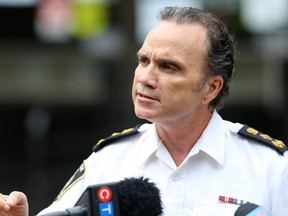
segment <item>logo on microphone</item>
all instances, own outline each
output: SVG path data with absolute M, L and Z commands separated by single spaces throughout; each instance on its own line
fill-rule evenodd
M 107 186 L 103 186 L 98 189 L 97 196 L 99 200 L 102 203 L 99 203 L 100 216 L 114 216 L 113 203 L 114 202 L 110 201 L 113 195 L 112 190 Z
M 112 197 L 112 190 L 107 186 L 103 186 L 99 188 L 98 191 L 98 195 L 97 193 L 98 199 L 102 202 L 108 202 Z

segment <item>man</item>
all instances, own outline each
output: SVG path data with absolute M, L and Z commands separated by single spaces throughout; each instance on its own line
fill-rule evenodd
M 149 32 L 137 55 L 139 63 L 135 71 L 132 92 L 132 96 L 136 115 L 153 123 L 143 125 L 102 140 L 94 147 L 94 151 L 65 186 L 53 204 L 40 213 L 46 213 L 65 209 L 73 206 L 88 185 L 121 180 L 125 177 L 136 176 L 143 176 L 151 179 L 160 188 L 164 209 L 164 215 L 174 216 L 179 215 L 233 215 L 243 200 L 251 202 L 262 206 L 274 216 L 287 215 L 288 197 L 288 158 L 278 153 L 284 153 L 287 149 L 282 142 L 243 125 L 222 120 L 217 111 L 223 106 L 223 98 L 228 95 L 230 81 L 233 74 L 234 64 L 234 41 L 224 24 L 212 14 L 191 8 L 166 7 L 159 14 L 160 22 Z M 27 211 L 27 203 L 23 194 L 16 192 L 8 198 L 10 205 L 5 204 L 5 196 L 1 205 L 4 213 L 11 211 L 11 215 L 20 216 L 13 206 L 19 202 L 20 206 L 24 203 L 23 209 Z

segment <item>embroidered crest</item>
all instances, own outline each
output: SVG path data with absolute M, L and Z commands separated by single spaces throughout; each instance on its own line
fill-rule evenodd
M 68 190 L 79 181 L 84 177 L 85 173 L 85 166 L 83 162 L 74 174 L 65 185 L 62 190 L 61 190 L 59 194 L 54 201 L 55 202 L 59 201 L 65 193 Z
M 268 146 L 274 149 L 281 154 L 284 155 L 284 152 L 288 150 L 288 149 L 282 141 L 275 139 L 266 134 L 262 133 L 257 130 L 246 125 L 244 125 L 238 132 L 238 134 L 256 141 L 260 141 L 259 142 Z
M 103 148 L 104 147 L 115 142 L 115 141 L 128 137 L 136 134 L 140 132 L 138 130 L 140 126 L 140 125 L 135 126 L 137 127 L 126 129 L 119 133 L 114 133 L 110 136 L 107 138 L 99 140 L 97 144 L 93 147 L 93 151 L 96 152 Z

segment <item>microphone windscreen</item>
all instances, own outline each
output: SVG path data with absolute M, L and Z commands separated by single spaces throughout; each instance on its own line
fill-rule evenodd
M 234 216 L 242 216 L 246 215 L 258 207 L 258 205 L 251 203 L 247 202 L 249 203 L 246 203 L 240 206 L 235 213 Z
M 127 178 L 123 180 L 118 183 L 118 195 L 119 201 L 120 215 L 131 216 L 139 216 L 137 215 L 146 216 L 160 216 L 163 210 L 161 198 L 159 189 L 155 185 L 155 184 L 149 181 L 149 179 L 142 177 L 138 178 Z
M 269 213 L 261 206 L 257 205 L 253 203 L 249 203 L 249 202 L 240 206 L 235 213 L 234 216 L 259 216 L 257 215 L 265 216 L 269 216 Z

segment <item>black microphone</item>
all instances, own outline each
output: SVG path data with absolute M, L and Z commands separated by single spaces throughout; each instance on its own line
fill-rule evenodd
M 41 215 L 44 216 L 160 216 L 163 211 L 161 199 L 159 190 L 154 183 L 150 182 L 149 179 L 143 177 L 137 178 L 125 178 L 124 180 L 114 183 L 100 184 L 89 186 L 84 192 L 76 203 L 74 207 L 66 209 L 65 211 L 59 211 Z
M 235 216 L 267 216 L 271 215 L 261 206 L 257 205 L 256 204 L 247 202 L 247 203 L 241 205 L 236 211 L 234 215 Z

